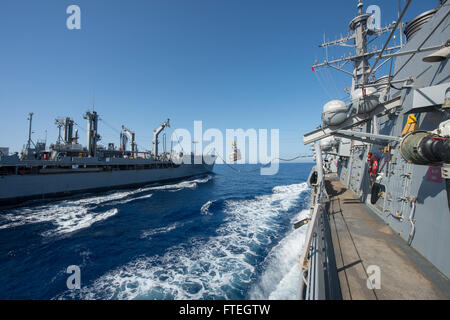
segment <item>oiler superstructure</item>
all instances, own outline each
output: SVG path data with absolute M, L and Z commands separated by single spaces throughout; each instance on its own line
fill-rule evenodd
M 110 189 L 134 187 L 142 186 L 151 183 L 182 179 L 211 172 L 216 159 L 215 155 L 205 155 L 185 154 L 181 152 L 159 152 L 158 147 L 159 142 L 158 137 L 165 128 L 169 126 L 169 119 L 162 123 L 153 133 L 153 151 L 139 151 L 136 142 L 134 132 L 123 126 L 120 135 L 120 146 L 116 147 L 112 142 L 106 148 L 98 143 L 101 138 L 98 130 L 99 114 L 95 111 L 88 111 L 83 115 L 87 122 L 85 148 L 79 143 L 78 130 L 74 130 L 75 121 L 70 118 L 56 119 L 55 123 L 59 130 L 58 141 L 46 148 L 46 142 L 40 141 L 34 143 L 31 138 L 33 113 L 29 113 L 29 136 L 28 141 L 21 154 L 9 154 L 8 148 L 2 148 L 0 155 L 0 205 L 11 204 L 17 204 L 29 199 L 45 199 L 79 193 L 101 191 Z
M 362 1 L 357 2 L 358 15 L 349 23 L 350 35 L 320 46 L 344 45 L 353 46 L 355 51 L 351 56 L 315 64 L 313 70 L 328 67 L 347 73 L 352 79 L 348 102 L 337 100 L 330 101 L 323 107 L 322 120 L 318 129 L 304 135 L 303 143 L 313 145 L 315 165 L 308 181 L 313 189 L 307 235 L 300 262 L 303 278 L 300 291 L 302 299 L 450 299 L 450 252 L 448 248 L 450 237 L 450 65 L 449 2 L 441 0 L 432 8 L 405 24 L 403 19 L 412 0 L 408 0 L 398 12 L 398 20 L 385 28 L 370 28 L 368 24 L 371 14 L 365 13 Z M 368 43 L 382 34 L 389 35 L 381 50 L 368 51 Z M 381 65 L 389 66 L 387 74 L 378 74 Z M 395 34 L 400 34 L 400 44 L 391 45 Z M 353 70 L 346 69 L 352 63 Z

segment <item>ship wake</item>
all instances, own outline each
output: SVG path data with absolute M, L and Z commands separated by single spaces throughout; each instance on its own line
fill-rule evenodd
M 87 299 L 230 299 L 253 298 L 276 298 L 286 296 L 299 287 L 298 275 L 296 271 L 298 255 L 302 246 L 306 230 L 302 228 L 294 230 L 291 223 L 304 216 L 305 212 L 297 213 L 305 200 L 301 195 L 309 194 L 309 187 L 304 183 L 274 187 L 272 193 L 245 200 L 224 200 L 208 201 L 199 210 L 201 215 L 210 214 L 213 208 L 220 207 L 224 216 L 224 220 L 217 230 L 214 236 L 207 238 L 192 238 L 186 242 L 169 248 L 165 254 L 139 258 L 108 272 L 77 292 L 66 292 L 56 297 L 58 299 L 70 298 Z M 156 234 L 168 232 L 176 228 L 182 228 L 181 224 L 174 224 L 153 231 L 142 236 L 143 240 Z
M 0 212 L 0 229 L 7 229 L 35 223 L 49 223 L 54 226 L 49 230 L 44 231 L 41 235 L 46 237 L 66 234 L 88 228 L 95 223 L 105 220 L 114 216 L 120 212 L 120 206 L 132 202 L 150 199 L 155 192 L 161 191 L 176 192 L 185 189 L 195 189 L 198 184 L 206 183 L 212 179 L 212 175 L 166 185 L 151 185 L 136 189 L 124 191 L 115 191 L 97 195 L 84 196 L 82 199 L 70 199 L 33 206 L 7 210 Z

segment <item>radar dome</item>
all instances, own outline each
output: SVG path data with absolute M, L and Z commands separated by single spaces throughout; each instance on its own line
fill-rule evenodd
M 379 106 L 379 92 L 377 95 L 377 90 L 373 87 L 366 87 L 363 96 L 363 89 L 359 88 L 355 90 L 351 93 L 351 104 L 353 109 L 356 113 L 361 114 L 368 113 L 375 109 L 378 104 Z
M 329 125 L 334 126 L 339 124 L 345 121 L 348 108 L 344 101 L 338 100 L 334 100 L 330 101 L 324 105 L 323 110 L 322 116 L 323 124 L 327 126 Z
M 361 88 L 358 88 L 351 92 L 351 99 L 356 99 L 361 98 L 363 97 L 363 93 Z M 377 91 L 374 87 L 366 87 L 365 90 L 365 96 L 367 96 L 371 95 Z

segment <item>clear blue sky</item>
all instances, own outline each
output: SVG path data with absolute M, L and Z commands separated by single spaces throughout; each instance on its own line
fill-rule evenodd
M 322 105 L 332 98 L 344 98 L 343 88 L 350 85 L 350 78 L 337 72 L 320 73 L 327 88 L 322 88 L 311 68 L 315 59 L 323 59 L 324 51 L 316 46 L 322 41 L 324 31 L 328 41 L 348 31 L 348 23 L 356 12 L 356 0 L 335 1 L 237 0 L 130 0 L 124 1 L 2 0 L 0 4 L 0 146 L 7 146 L 18 152 L 27 139 L 27 113 L 34 111 L 34 139 L 43 138 L 47 129 L 49 143 L 57 139 L 56 117 L 69 116 L 85 127 L 82 115 L 91 105 L 94 87 L 96 109 L 107 122 L 117 128 L 124 124 L 136 132 L 139 145 L 144 148 L 151 149 L 152 130 L 168 117 L 172 122 L 172 128 L 180 127 L 192 130 L 194 120 L 202 120 L 205 128 L 244 128 L 280 128 L 280 152 L 282 157 L 290 157 L 310 150 L 301 143 L 302 135 L 319 125 Z M 397 0 L 372 0 L 364 1 L 364 5 L 378 4 L 382 11 L 382 26 L 391 23 L 397 15 Z M 71 3 L 81 7 L 81 30 L 67 30 L 66 25 L 66 9 Z M 406 21 L 437 4 L 437 0 L 414 0 L 405 17 Z M 103 145 L 112 140 L 118 144 L 118 134 L 100 122 Z M 84 132 L 79 133 L 85 145 Z

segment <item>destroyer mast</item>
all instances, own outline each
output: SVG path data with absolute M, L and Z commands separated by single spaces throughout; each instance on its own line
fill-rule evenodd
M 407 1 L 403 8 L 399 7 L 398 20 L 383 28 L 378 28 L 373 24 L 371 12 L 364 13 L 362 0 L 357 0 L 358 15 L 349 22 L 350 34 L 337 40 L 323 43 L 319 46 L 327 50 L 329 46 L 351 46 L 355 51 L 352 55 L 329 61 L 327 55 L 322 63 L 316 62 L 311 68 L 331 67 L 352 77 L 349 101 L 333 100 L 324 105 L 320 128 L 303 135 L 303 144 L 313 144 L 315 165 L 308 180 L 312 189 L 311 208 L 304 248 L 299 262 L 302 274 L 300 296 L 304 299 L 370 299 L 382 297 L 387 299 L 436 298 L 450 298 L 450 255 L 447 249 L 437 243 L 448 243 L 450 239 L 450 91 L 449 73 L 450 43 L 447 30 L 450 7 L 447 0 L 440 0 L 438 7 L 425 12 L 408 22 L 404 30 L 407 41 L 403 41 L 403 18 L 412 0 Z M 375 265 L 383 272 L 385 290 L 369 286 L 369 270 L 365 267 Z M 347 273 L 344 280 L 338 270 L 349 268 L 344 263 L 350 263 L 352 250 L 357 250 L 359 272 Z M 407 257 L 415 254 L 411 246 L 423 256 L 422 266 L 427 264 L 427 274 Z M 386 33 L 390 33 L 381 49 L 368 50 L 368 44 Z M 383 270 L 409 269 L 415 270 L 415 277 L 404 278 L 402 274 L 394 275 Z M 386 63 L 390 63 L 387 74 L 381 77 L 374 75 Z M 390 44 L 397 30 L 400 30 L 400 45 Z M 373 214 L 390 226 L 390 231 L 379 232 L 385 225 L 372 217 Z M 341 220 L 342 229 L 335 220 L 334 231 L 328 223 L 331 219 Z M 400 246 L 394 236 L 398 236 L 406 242 Z M 400 285 L 407 289 L 392 295 Z M 345 70 L 349 63 L 353 63 L 353 71 Z M 418 286 L 423 295 L 415 296 Z M 439 276 L 433 279 L 427 276 L 435 273 Z M 355 225 L 348 224 L 346 219 L 351 219 Z M 346 245 L 345 237 L 353 239 Z M 339 210 L 334 208 L 334 203 L 339 203 Z M 401 259 L 393 251 L 402 253 Z M 377 258 L 382 251 L 383 259 Z

